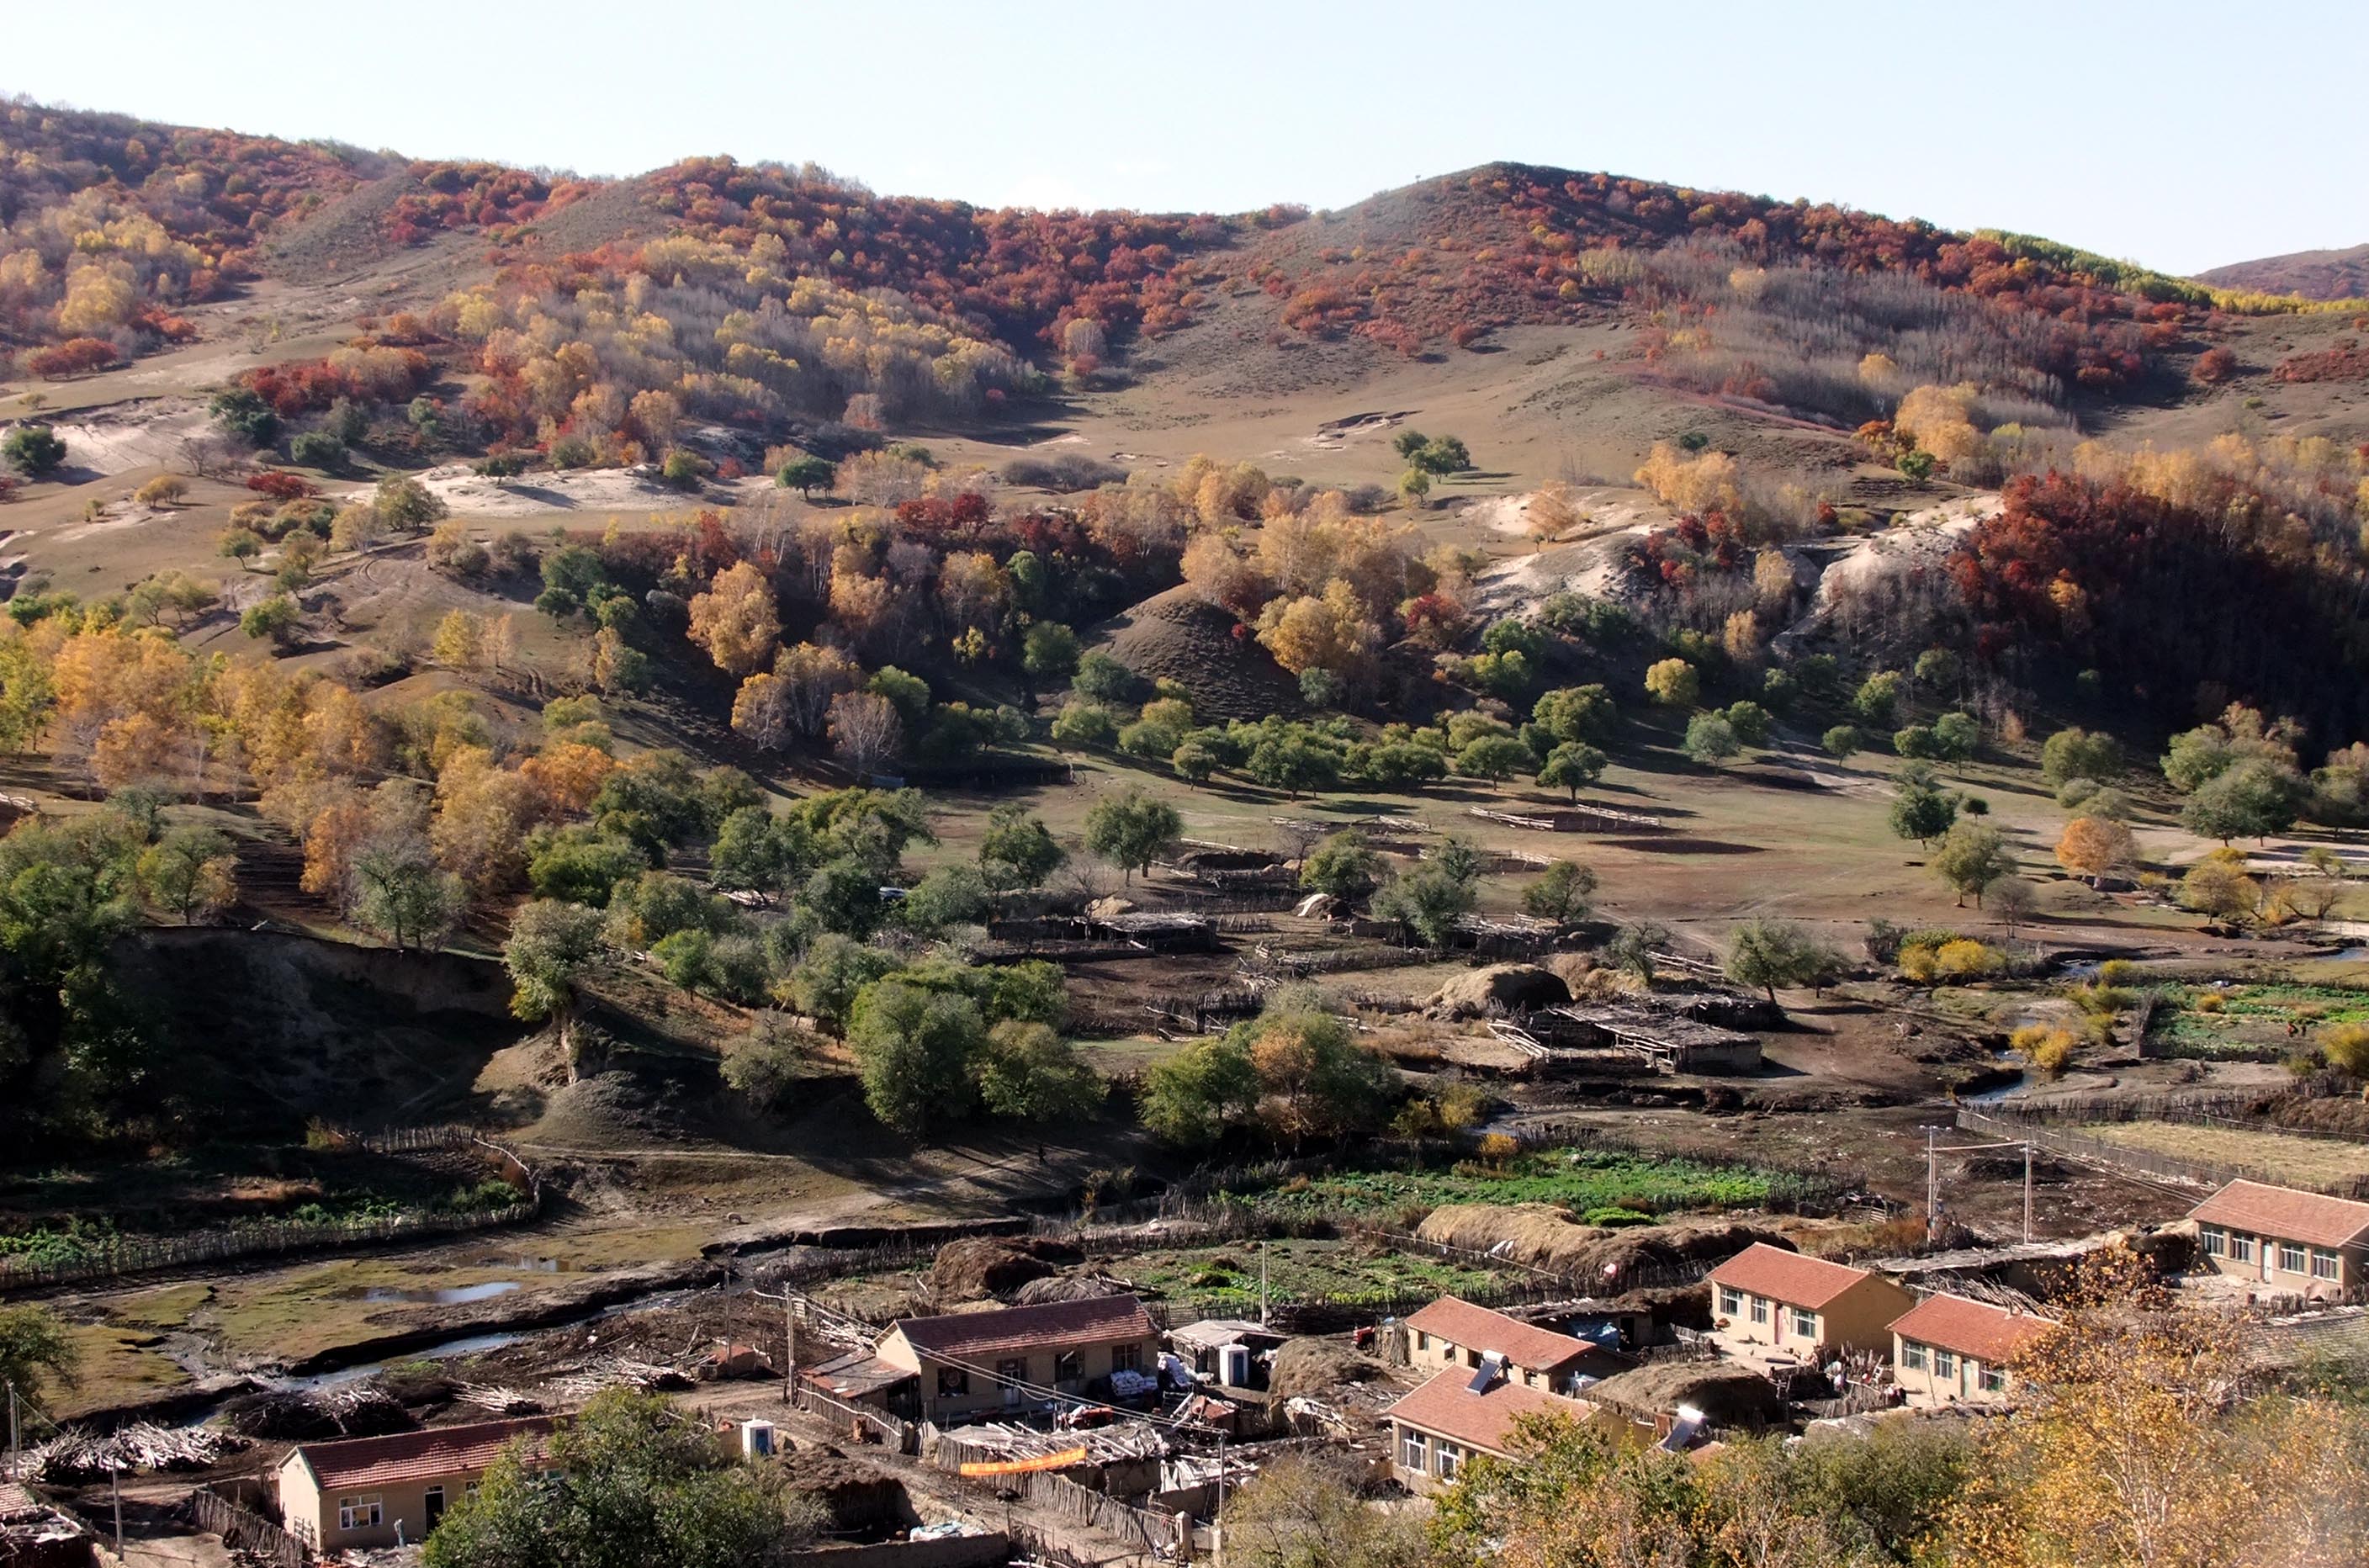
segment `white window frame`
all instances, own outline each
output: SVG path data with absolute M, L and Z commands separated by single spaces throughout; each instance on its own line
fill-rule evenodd
M 1733 1287 L 1721 1286 L 1720 1290 L 1720 1313 L 1732 1319 L 1740 1315 L 1743 1309 L 1743 1294 Z
M 1928 1364 L 1927 1347 L 1921 1343 L 1903 1340 L 1901 1359 L 1904 1368 L 1921 1372 L 1927 1369 Z
M 2340 1255 L 2335 1253 L 2315 1248 L 2310 1256 L 2310 1271 L 2313 1278 L 2332 1281 L 2340 1279 L 2341 1271 Z
M 2279 1271 L 2302 1275 L 2306 1269 L 2308 1250 L 2301 1243 L 2282 1240 L 2277 1242 Z
M 338 1505 L 338 1527 L 341 1532 L 377 1528 L 383 1522 L 383 1494 L 340 1497 Z M 358 1516 L 366 1513 L 367 1518 Z
M 1986 1393 L 1999 1393 L 2005 1391 L 2007 1384 L 2007 1374 L 1994 1367 L 1983 1366 L 1978 1373 L 1977 1383 L 1980 1391 Z
M 1818 1336 L 1818 1314 L 1804 1309 L 1792 1308 L 1791 1327 L 1792 1332 L 1800 1337 L 1814 1341 Z
M 2229 1233 L 2230 1253 L 2232 1261 L 2243 1264 L 2250 1264 L 2256 1261 L 2256 1238 L 2249 1233 L 2233 1231 Z
M 1435 1474 L 1442 1482 L 1451 1482 L 1455 1481 L 1461 1456 L 1455 1447 L 1443 1439 L 1435 1449 Z
M 2220 1258 L 2227 1255 L 2227 1234 L 2222 1228 L 2215 1226 L 2207 1226 L 2201 1229 L 2201 1240 L 2203 1252 L 2208 1257 Z
M 1767 1326 L 1769 1322 L 1769 1302 L 1764 1298 L 1754 1296 L 1751 1299 L 1750 1320 L 1753 1323 L 1759 1326 Z
M 1936 1379 L 1954 1380 L 1958 1374 L 1958 1358 L 1955 1353 L 1937 1347 L 1934 1352 L 1933 1372 Z
M 1402 1430 L 1402 1466 L 1418 1473 L 1427 1473 L 1430 1460 L 1430 1444 L 1427 1435 L 1418 1430 L 1409 1427 Z

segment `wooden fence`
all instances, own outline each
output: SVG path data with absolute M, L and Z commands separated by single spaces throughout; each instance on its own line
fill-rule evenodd
M 947 1468 L 961 1485 L 997 1495 L 1014 1497 L 1070 1522 L 1090 1528 L 1135 1549 L 1165 1557 L 1190 1557 L 1190 1516 L 1141 1509 L 1048 1471 L 1030 1471 L 994 1477 L 962 1477 L 952 1465 Z
M 2273 1103 L 2289 1097 L 2277 1091 L 2260 1090 L 2249 1093 L 2180 1093 L 2112 1098 L 2098 1097 L 2059 1098 L 1985 1105 L 1984 1110 L 1998 1119 L 2083 1125 L 2158 1121 L 2254 1131 L 2350 1144 L 2369 1144 L 2369 1133 L 2281 1124 L 2268 1115 Z
M 910 1455 L 919 1451 L 919 1431 L 913 1425 L 877 1409 L 845 1400 L 798 1377 L 794 1380 L 799 1408 L 836 1414 L 851 1427 L 871 1431 L 889 1451 Z
M 309 1557 L 302 1542 L 276 1523 L 234 1503 L 207 1487 L 194 1489 L 188 1501 L 190 1516 L 200 1529 L 220 1536 L 231 1549 L 250 1553 L 276 1568 L 306 1568 Z
M 2203 1187 L 2217 1187 L 2234 1180 L 2246 1179 L 2355 1199 L 2369 1199 L 2369 1177 L 2353 1177 L 2322 1184 L 2299 1180 L 2290 1172 L 2272 1170 L 2249 1164 L 2201 1160 L 2141 1149 L 2079 1133 L 2066 1127 L 2008 1114 L 1998 1114 L 1996 1105 L 1980 1112 L 1960 1105 L 1956 1116 L 1958 1127 L 2004 1139 L 2029 1140 L 2036 1147 L 2070 1157 L 2158 1179 Z
M 82 1257 L 46 1262 L 18 1255 L 0 1255 L 0 1294 L 251 1257 L 285 1254 L 484 1230 L 520 1224 L 540 1216 L 544 1200 L 538 1174 L 515 1153 L 463 1127 L 408 1128 L 356 1139 L 375 1152 L 395 1153 L 472 1148 L 491 1157 L 508 1179 L 523 1190 L 520 1201 L 500 1208 L 463 1214 L 418 1213 L 341 1222 L 263 1221 L 182 1236 L 109 1237 Z

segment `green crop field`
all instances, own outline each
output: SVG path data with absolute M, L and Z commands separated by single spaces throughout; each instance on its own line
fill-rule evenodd
M 1757 1207 L 1768 1201 L 1783 1179 L 1752 1168 L 1630 1153 L 1561 1148 L 1536 1150 L 1512 1157 L 1500 1165 L 1471 1162 L 1425 1170 L 1352 1172 L 1294 1181 L 1254 1196 L 1257 1207 L 1280 1214 L 1328 1214 L 1391 1219 L 1453 1204 L 1550 1204 L 1582 1213 L 1615 1207 L 1646 1213 Z

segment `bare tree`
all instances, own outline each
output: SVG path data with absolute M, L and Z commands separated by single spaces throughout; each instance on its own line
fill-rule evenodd
M 860 780 L 869 778 L 880 761 L 896 753 L 902 741 L 902 727 L 896 706 L 887 698 L 865 691 L 841 693 L 830 704 L 829 727 L 833 748 Z

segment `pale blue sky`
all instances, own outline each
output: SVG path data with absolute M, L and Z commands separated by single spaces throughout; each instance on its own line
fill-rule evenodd
M 1499 158 L 1829 200 L 1959 227 L 2020 228 L 2180 273 L 2265 254 L 2369 242 L 2369 31 L 2359 2 L 2254 8 L 2167 0 L 2157 4 L 1013 4 L 598 3 L 522 6 L 404 0 L 390 6 L 6 3 L 0 91 L 187 123 L 606 174 L 636 172 L 693 153 L 821 163 L 886 191 L 1018 203 L 1238 211 L 1282 200 L 1341 207 L 1376 190 Z

